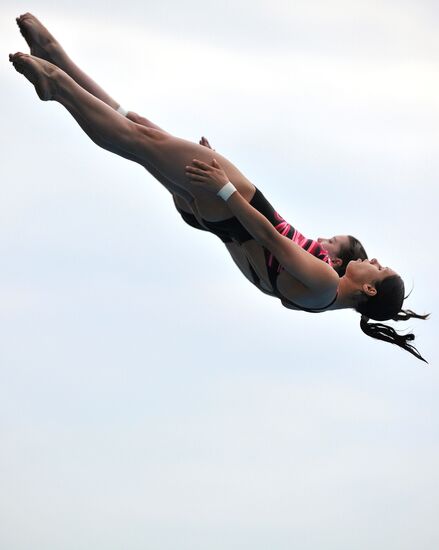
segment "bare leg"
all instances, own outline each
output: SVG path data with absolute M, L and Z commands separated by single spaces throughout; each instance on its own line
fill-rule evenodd
M 178 144 L 183 143 L 205 151 L 207 148 L 179 140 L 154 128 L 146 128 L 126 119 L 117 113 L 111 108 L 78 86 L 70 77 L 53 65 L 34 57 L 21 54 L 17 54 L 11 58 L 17 71 L 23 73 L 34 85 L 41 99 L 56 99 L 68 109 L 91 139 L 100 146 L 131 160 L 141 163 L 152 172 L 152 166 L 156 173 L 161 174 L 145 157 L 145 145 L 149 145 L 153 149 L 165 139 L 172 140 Z M 253 283 L 253 279 L 249 266 L 250 256 L 246 255 L 237 245 L 231 244 L 227 248 L 239 269 Z M 227 208 L 223 211 L 222 218 L 218 218 L 218 213 L 211 209 L 214 219 L 224 219 L 230 217 L 230 213 Z M 248 182 L 247 191 L 251 190 L 246 200 L 250 200 L 255 188 Z M 112 120 L 109 127 L 105 122 L 109 116 Z M 204 214 L 198 213 L 198 217 L 203 217 L 210 219 Z M 178 206 L 184 209 L 185 202 L 181 202 Z M 192 157 L 200 154 L 191 151 Z M 175 151 L 170 150 L 171 159 Z M 207 149 L 212 156 L 212 150 Z M 143 143 L 146 137 L 147 144 Z M 195 210 L 198 205 L 193 205 Z M 252 261 L 255 268 L 257 265 Z
M 195 157 L 210 163 L 214 157 L 221 163 L 228 175 L 244 198 L 250 200 L 254 193 L 254 187 L 239 171 L 233 164 L 219 154 L 200 145 L 174 137 L 154 128 L 145 127 L 126 119 L 100 100 L 93 96 L 82 88 L 64 72 L 45 60 L 19 53 L 10 57 L 17 71 L 23 73 L 34 85 L 38 95 L 43 100 L 53 99 L 59 102 L 68 110 L 91 139 L 104 148 L 127 158 L 131 158 L 148 169 L 150 165 L 166 178 L 195 197 L 199 211 L 203 218 L 214 221 L 230 218 L 230 211 L 222 200 L 208 192 L 193 186 L 185 174 L 185 167 Z
M 94 81 L 75 64 L 67 54 L 58 41 L 38 19 L 30 13 L 26 13 L 16 19 L 20 31 L 29 46 L 32 55 L 48 61 L 60 68 L 70 76 L 80 86 L 115 110 L 121 105 L 109 95 Z
M 268 274 L 264 269 L 265 263 L 264 253 L 262 247 L 253 240 L 242 245 L 237 243 L 224 243 L 234 262 L 241 272 L 249 281 L 257 286 L 261 291 L 272 295 L 272 289 L 270 284 L 265 281 L 269 281 Z M 250 242 L 255 245 L 249 255 L 248 247 Z M 258 284 L 255 282 L 252 268 L 259 280 Z
M 59 42 L 37 18 L 30 13 L 26 13 L 16 19 L 20 31 L 29 46 L 32 55 L 49 61 L 68 74 L 80 86 L 115 110 L 121 105 L 114 99 L 72 61 Z M 168 180 L 151 166 L 148 167 L 150 173 L 163 184 L 170 193 L 178 195 L 179 208 L 189 212 L 194 212 L 190 205 L 194 200 L 191 195 Z M 166 132 L 148 119 L 130 111 L 126 116 L 132 121 L 145 126 Z M 130 158 L 126 153 L 124 158 Z
M 81 69 L 73 62 L 59 42 L 38 19 L 29 13 L 25 13 L 16 19 L 18 26 L 30 49 L 32 55 L 49 61 L 68 74 L 77 84 L 115 110 L 121 105 L 115 100 Z M 172 193 L 175 205 L 181 210 L 195 215 L 202 226 L 203 222 L 191 195 L 184 190 L 177 187 L 150 165 L 147 170 Z M 237 243 L 227 243 L 226 248 L 237 266 L 247 279 L 253 282 L 253 276 L 249 266 L 249 262 L 246 254 Z M 126 116 L 132 121 L 144 126 L 164 131 L 151 121 L 131 111 Z M 209 143 L 204 137 L 200 143 L 211 148 Z M 134 160 L 129 154 L 125 153 L 124 157 Z M 98 140 L 96 135 L 94 141 Z
M 115 100 L 81 69 L 73 62 L 59 42 L 37 18 L 30 13 L 26 13 L 16 19 L 20 31 L 29 46 L 32 55 L 49 61 L 68 74 L 77 84 L 115 110 L 121 105 Z M 202 225 L 202 220 L 194 201 L 194 197 L 185 190 L 175 185 L 150 164 L 147 170 L 173 195 L 176 206 L 183 211 L 194 214 Z M 125 116 L 134 122 L 143 126 L 157 129 L 165 133 L 163 129 L 144 117 L 131 111 Z M 229 251 L 234 258 L 236 264 L 240 256 L 239 252 L 234 252 L 236 244 Z M 119 150 L 119 154 L 131 160 L 137 160 L 125 152 Z M 242 272 L 246 269 L 244 259 L 238 265 L 242 266 Z M 208 142 L 204 137 L 200 143 L 210 147 Z M 97 141 L 96 135 L 92 140 Z
M 115 110 L 121 105 L 115 100 L 92 79 L 73 62 L 59 42 L 38 19 L 29 12 L 17 18 L 17 24 L 30 49 L 32 55 L 49 61 L 68 74 L 77 84 Z M 176 186 L 156 170 L 153 166 L 149 164 L 148 171 L 172 193 L 175 205 L 181 210 L 194 214 L 201 225 L 203 221 L 192 196 L 184 190 Z M 247 255 L 238 243 L 230 243 L 225 245 L 237 266 L 248 280 L 254 282 Z M 125 116 L 134 122 L 143 126 L 157 129 L 165 133 L 165 131 L 149 120 L 131 111 Z M 128 153 L 119 150 L 119 154 L 131 160 L 137 160 Z M 203 137 L 201 144 L 210 147 L 208 141 Z M 99 137 L 95 135 L 91 136 L 91 129 L 89 134 L 95 142 L 99 141 Z M 80 126 L 84 126 L 83 119 Z

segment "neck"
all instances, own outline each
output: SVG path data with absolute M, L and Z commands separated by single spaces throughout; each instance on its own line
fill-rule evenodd
M 349 280 L 346 276 L 340 277 L 337 299 L 330 309 L 341 309 L 354 308 L 356 304 L 355 293 L 357 289 L 353 282 Z

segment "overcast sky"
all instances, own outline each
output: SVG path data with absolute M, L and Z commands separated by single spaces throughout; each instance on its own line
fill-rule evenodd
M 2 116 L 1 149 L 0 268 L 0 545 L 9 550 L 147 549 L 162 550 L 322 550 L 432 550 L 438 547 L 439 463 L 438 423 L 437 268 L 439 139 L 438 8 L 434 1 L 241 1 L 223 4 L 206 1 L 125 2 L 108 8 L 107 2 L 6 2 L 0 8 Z M 203 135 L 246 174 L 288 221 L 309 237 L 349 233 L 360 237 L 370 255 L 401 273 L 411 294 L 405 306 L 434 314 L 429 322 L 413 321 L 402 327 L 416 332 L 416 345 L 431 364 L 427 367 L 407 353 L 361 334 L 358 314 L 346 311 L 315 315 L 285 310 L 276 299 L 261 294 L 241 276 L 218 239 L 183 224 L 168 194 L 143 168 L 96 147 L 59 104 L 39 101 L 31 85 L 8 64 L 7 53 L 27 50 L 14 18 L 27 10 L 36 14 L 57 37 L 74 60 L 124 106 L 146 116 L 175 135 L 196 141 Z

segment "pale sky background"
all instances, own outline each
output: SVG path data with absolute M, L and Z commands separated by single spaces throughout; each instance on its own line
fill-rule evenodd
M 1 149 L 0 268 L 0 547 L 9 550 L 243 550 L 432 550 L 439 547 L 437 520 L 439 501 L 437 268 L 439 139 L 439 8 L 434 1 L 341 1 L 137 2 L 5 2 L 0 9 L 2 116 Z M 125 107 L 141 113 L 176 135 L 196 141 L 203 134 L 256 184 L 286 219 L 311 238 L 349 232 L 361 238 L 370 254 L 399 272 L 413 291 L 405 305 L 419 312 L 433 312 L 432 320 L 398 323 L 415 332 L 417 346 L 430 363 L 428 367 L 396 347 L 367 338 L 359 329 L 359 315 L 349 311 L 313 315 L 285 310 L 277 300 L 261 294 L 240 275 L 218 239 L 185 226 L 175 211 L 168 193 L 140 167 L 96 147 L 59 104 L 40 102 L 31 85 L 8 64 L 7 53 L 27 50 L 14 18 L 27 10 L 36 14 L 62 43 L 72 58 Z

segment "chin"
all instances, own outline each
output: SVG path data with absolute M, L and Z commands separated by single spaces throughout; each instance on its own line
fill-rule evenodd
M 355 273 L 356 268 L 355 266 L 361 265 L 360 263 L 355 260 L 352 260 L 347 264 L 346 269 L 346 274 L 351 274 L 353 270 Z

